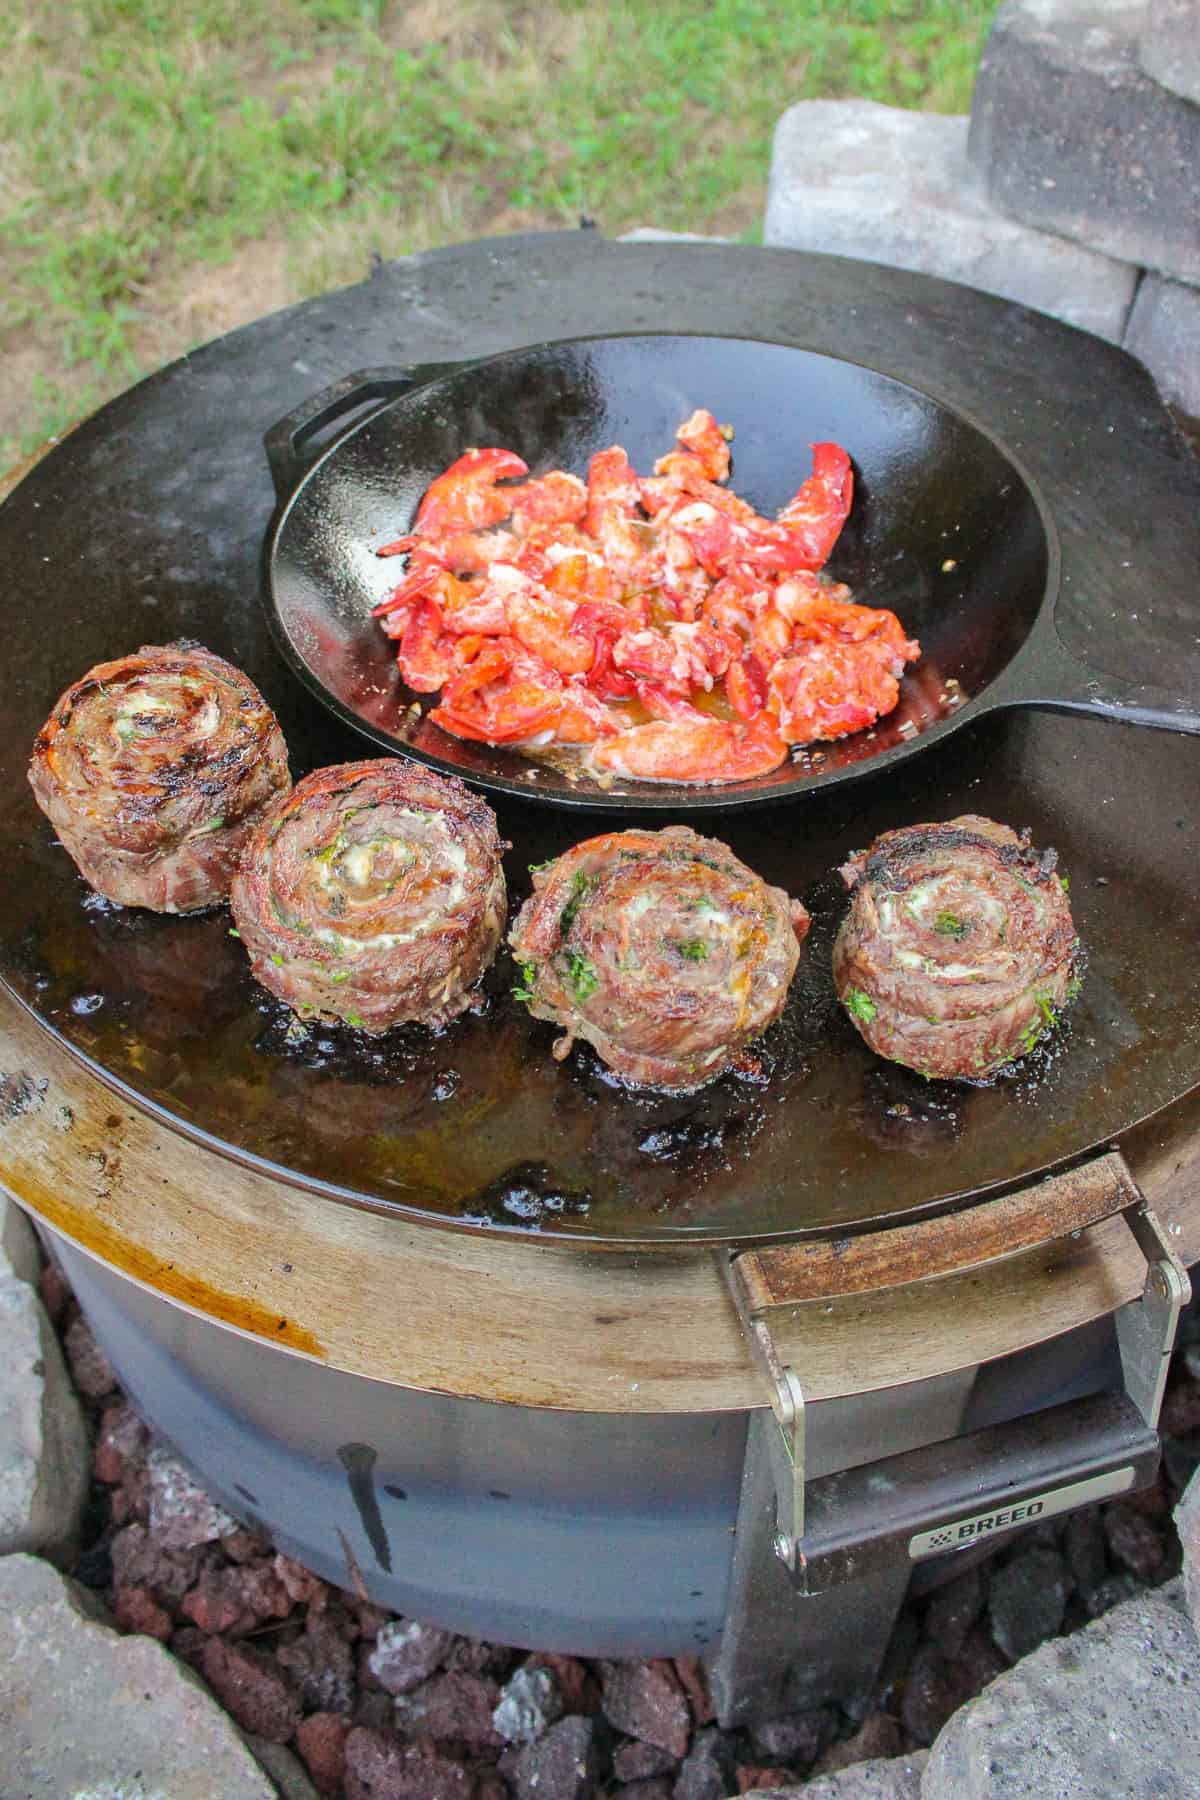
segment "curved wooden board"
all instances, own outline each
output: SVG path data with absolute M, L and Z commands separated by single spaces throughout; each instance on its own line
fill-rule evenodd
M 742 1410 L 767 1403 L 714 1257 L 703 1251 L 598 1254 L 535 1239 L 514 1243 L 433 1230 L 315 1201 L 299 1190 L 259 1177 L 171 1133 L 115 1098 L 45 1034 L 8 996 L 0 993 L 0 1184 L 48 1227 L 152 1292 L 234 1330 L 343 1370 L 408 1387 L 529 1406 L 618 1413 Z M 815 1401 L 941 1373 L 1036 1343 L 1106 1312 L 1140 1291 L 1143 1266 L 1119 1217 L 1048 1248 L 936 1284 L 881 1296 L 853 1295 L 806 1319 L 799 1365 L 807 1397 Z M 1200 1103 L 1139 1134 L 1134 1170 L 1186 1262 L 1200 1257 Z

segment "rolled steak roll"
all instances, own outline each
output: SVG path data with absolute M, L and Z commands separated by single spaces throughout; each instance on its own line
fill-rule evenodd
M 196 643 L 141 647 L 136 653 L 95 666 L 63 693 L 35 741 L 29 772 L 35 798 L 86 880 L 111 901 L 168 913 L 190 912 L 224 902 L 242 848 L 265 808 L 290 785 L 285 742 L 271 710 L 248 676 Z
M 605 1063 L 630 1083 L 670 1089 L 693 1089 L 720 1076 L 744 1046 L 780 1016 L 809 921 L 803 905 L 765 883 L 724 845 L 681 826 L 659 831 L 630 831 L 599 836 L 581 843 L 534 874 L 534 894 L 523 907 L 509 939 L 524 976 L 519 993 L 533 1015 L 564 1027 L 553 1053 L 561 1060 L 577 1037 L 590 1041 Z
M 879 1054 L 936 1078 L 982 1079 L 1029 1051 L 1053 1025 L 1076 992 L 1079 945 L 1053 851 L 1035 852 L 1028 837 L 980 816 L 965 815 L 941 824 L 921 824 L 882 834 L 868 849 L 853 856 L 840 872 L 855 896 L 834 944 L 833 969 L 837 992 L 863 1038 Z
M 341 764 L 310 773 L 259 823 L 244 856 L 230 894 L 233 917 L 257 980 L 304 1017 L 326 1016 L 375 1034 L 407 1021 L 440 1026 L 463 1012 L 500 942 L 508 912 L 497 824 L 490 807 L 458 781 L 396 757 Z

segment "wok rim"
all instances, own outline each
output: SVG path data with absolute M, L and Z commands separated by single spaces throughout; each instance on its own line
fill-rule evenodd
M 1053 617 L 1061 585 L 1061 543 L 1049 502 L 1025 463 L 1008 444 L 967 409 L 871 363 L 769 338 L 699 332 L 639 330 L 538 340 L 484 357 L 434 365 L 439 372 L 349 423 L 317 455 L 289 493 L 278 501 L 262 541 L 259 598 L 274 643 L 290 673 L 342 724 L 388 754 L 409 757 L 478 789 L 526 802 L 591 813 L 692 814 L 780 805 L 880 774 L 948 737 L 964 724 L 1000 707 L 1021 704 L 1019 693 L 994 693 L 1046 628 L 1057 638 Z M 828 771 L 804 773 L 794 761 L 791 781 L 771 781 L 778 772 L 746 782 L 695 784 L 644 782 L 645 793 L 616 792 L 596 786 L 546 786 L 540 776 L 546 766 L 525 758 L 539 779 L 478 772 L 452 755 L 445 756 L 405 742 L 362 716 L 331 690 L 300 652 L 284 624 L 273 580 L 279 543 L 293 511 L 319 472 L 361 431 L 435 384 L 521 357 L 571 346 L 635 342 L 691 342 L 766 346 L 863 371 L 940 410 L 978 435 L 1012 468 L 1034 504 L 1046 547 L 1046 570 L 1041 596 L 1021 640 L 1007 660 L 970 699 L 908 740 Z M 495 754 L 504 753 L 521 760 L 502 746 L 487 746 Z

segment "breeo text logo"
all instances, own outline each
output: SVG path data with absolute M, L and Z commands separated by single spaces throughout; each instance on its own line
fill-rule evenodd
M 992 1532 L 1005 1529 L 1013 1525 L 1033 1519 L 1045 1511 L 1044 1501 L 1032 1501 L 1027 1504 L 985 1515 L 959 1523 L 952 1541 L 960 1542 Z
M 1129 1465 L 1027 1497 L 1021 1501 L 971 1516 L 945 1522 L 910 1538 L 908 1548 L 912 1560 L 964 1548 L 979 1540 L 1030 1522 L 1040 1517 L 1049 1517 L 1102 1498 L 1128 1491 L 1134 1482 L 1135 1470 Z

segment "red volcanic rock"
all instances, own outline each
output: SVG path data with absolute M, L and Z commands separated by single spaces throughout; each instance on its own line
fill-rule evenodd
M 435 1741 L 460 1743 L 473 1751 L 502 1748 L 504 1740 L 493 1725 L 492 1714 L 500 1698 L 499 1685 L 480 1676 L 459 1672 L 447 1672 L 436 1675 L 411 1694 L 396 1698 L 395 1720 L 399 1729 L 414 1737 L 427 1737 Z
M 797 1784 L 795 1774 L 789 1769 L 771 1766 L 762 1767 L 740 1763 L 736 1768 L 735 1775 L 739 1795 L 754 1791 L 774 1788 L 793 1787 Z
M 294 1604 L 323 1605 L 328 1597 L 327 1584 L 300 1564 L 282 1553 L 274 1556 L 273 1570 Z
M 97 1342 L 87 1321 L 80 1314 L 69 1327 L 63 1341 L 73 1380 L 80 1393 L 90 1398 L 101 1398 L 113 1391 L 117 1385 L 116 1376 L 105 1354 Z
M 564 1713 L 591 1716 L 601 1709 L 601 1694 L 599 1686 L 585 1664 L 574 1657 L 550 1652 L 536 1652 L 527 1657 L 527 1666 L 546 1668 L 553 1674 L 562 1700 Z
M 116 1624 L 124 1631 L 142 1634 L 166 1642 L 172 1635 L 172 1622 L 170 1614 L 158 1603 L 152 1591 L 146 1586 L 117 1587 L 113 1593 L 111 1607 Z
M 700 1658 L 695 1656 L 684 1656 L 673 1659 L 673 1665 L 677 1676 L 687 1696 L 694 1724 L 698 1726 L 706 1725 L 716 1718 L 708 1683 L 707 1674 Z
M 118 1485 L 144 1467 L 149 1443 L 149 1430 L 129 1404 L 122 1401 L 105 1409 L 100 1424 L 93 1457 L 93 1468 L 96 1479 L 108 1485 Z
M 1105 1509 L 1104 1524 L 1109 1548 L 1114 1561 L 1141 1579 L 1147 1579 L 1158 1570 L 1164 1558 L 1164 1544 L 1159 1534 L 1148 1520 L 1125 1505 L 1113 1505 Z
M 355 1685 L 353 1651 L 334 1622 L 318 1612 L 309 1614 L 304 1634 L 276 1652 L 278 1663 L 288 1671 L 295 1683 L 302 1705 L 322 1712 L 348 1716 L 352 1711 Z
M 661 1748 L 681 1759 L 687 1753 L 691 1731 L 691 1721 L 687 1697 L 670 1662 L 661 1660 L 609 1662 L 603 1665 L 603 1709 L 606 1717 L 617 1729 Z
M 394 1619 L 379 1630 L 374 1647 L 366 1656 L 366 1669 L 389 1694 L 398 1695 L 412 1692 L 430 1677 L 449 1651 L 454 1637 L 450 1632 L 413 1620 Z
M 197 1546 L 184 1550 L 164 1549 L 142 1524 L 127 1525 L 114 1536 L 110 1548 L 115 1587 L 147 1586 L 164 1603 L 177 1605 L 187 1591 L 195 1585 L 209 1555 L 205 1547 Z
M 73 1297 L 65 1278 L 54 1263 L 48 1263 L 39 1276 L 38 1287 L 42 1303 L 53 1325 L 57 1328 L 62 1322 L 67 1308 Z
M 351 1728 L 346 1720 L 332 1712 L 316 1712 L 303 1719 L 296 1729 L 295 1742 L 313 1783 L 320 1794 L 333 1796 L 339 1793 L 344 1781 L 346 1761 L 345 1750 L 347 1736 Z
M 408 1745 L 394 1732 L 357 1726 L 351 1729 L 345 1741 L 345 1800 L 470 1800 L 473 1783 L 469 1771 L 461 1764 L 435 1754 L 423 1746 Z
M 299 1704 L 285 1676 L 269 1657 L 242 1644 L 229 1644 L 215 1636 L 205 1645 L 201 1667 L 205 1680 L 217 1698 L 242 1729 L 276 1743 L 287 1743 L 295 1733 L 300 1717 Z
M 285 1618 L 291 1610 L 290 1598 L 267 1562 L 240 1567 L 233 1565 L 205 1570 L 196 1586 L 183 1598 L 181 1611 L 207 1633 L 240 1635 L 273 1618 Z

